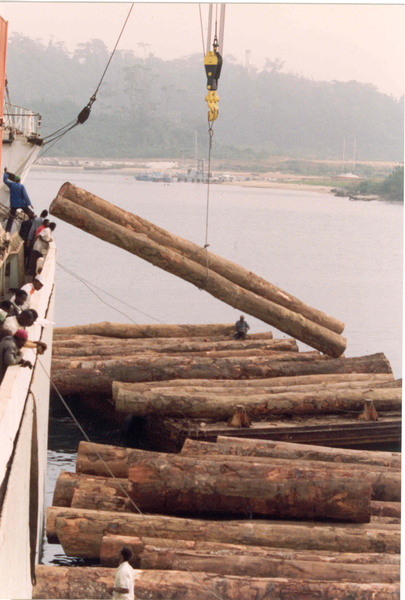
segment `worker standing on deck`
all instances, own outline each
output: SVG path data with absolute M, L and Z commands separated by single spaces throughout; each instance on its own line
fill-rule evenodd
M 114 600 L 134 600 L 134 585 L 135 581 L 133 568 L 131 566 L 128 561 L 132 558 L 132 553 L 131 549 L 127 547 L 123 547 L 120 551 L 118 556 L 119 560 L 119 566 L 116 572 L 114 584 L 114 587 L 109 589 L 108 591 L 113 593 Z
M 52 234 L 56 227 L 56 223 L 52 222 L 41 231 L 37 237 L 31 253 L 30 265 L 29 269 L 29 273 L 35 277 L 37 270 L 37 262 L 40 257 L 45 258 L 49 248 L 50 244 L 53 240 Z M 44 223 L 45 224 L 47 220 L 45 220 Z
M 28 339 L 28 335 L 26 331 L 20 329 L 15 332 L 13 336 L 4 337 L 0 343 L 0 384 L 3 379 L 8 366 L 16 365 L 18 364 L 23 367 L 28 367 L 32 369 L 32 364 L 30 361 L 24 360 L 20 351 L 26 343 Z
M 11 297 L 11 301 L 20 306 L 20 310 L 17 310 L 17 313 L 30 308 L 31 300 L 33 295 L 36 291 L 40 291 L 44 285 L 45 279 L 41 275 L 37 275 L 32 282 L 25 284 L 21 289 L 17 291 L 15 295 Z M 21 297 L 25 292 L 25 298 L 21 304 L 20 300 L 17 304 L 17 297 Z
M 10 211 L 8 220 L 6 226 L 5 231 L 10 233 L 15 215 L 16 215 L 17 209 L 23 210 L 30 218 L 35 216 L 32 206 L 24 185 L 20 183 L 20 177 L 16 174 L 13 182 L 8 178 L 7 168 L 4 168 L 4 175 L 3 180 L 10 190 Z
M 248 324 L 245 320 L 244 315 L 241 315 L 240 318 L 235 324 L 236 334 L 235 332 L 234 339 L 236 340 L 241 339 L 245 340 L 247 337 L 247 333 L 250 328 Z

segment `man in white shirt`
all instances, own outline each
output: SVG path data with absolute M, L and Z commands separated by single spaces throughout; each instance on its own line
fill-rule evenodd
M 28 309 L 30 306 L 32 297 L 35 291 L 41 290 L 45 282 L 45 280 L 41 275 L 37 275 L 33 281 L 24 285 L 18 291 L 11 299 L 12 302 L 16 303 L 16 297 L 18 293 L 24 291 L 27 295 L 26 299 L 21 303 L 18 304 L 20 311 Z
M 36 264 L 39 257 L 45 257 L 48 251 L 49 245 L 53 240 L 52 233 L 56 227 L 56 223 L 52 222 L 40 232 L 36 240 L 31 253 L 30 266 L 29 271 L 34 277 L 36 272 Z
M 127 547 L 123 547 L 119 553 L 119 566 L 116 572 L 114 587 L 107 590 L 113 593 L 113 600 L 134 600 L 134 582 L 135 584 L 134 572 L 128 561 L 132 558 L 132 553 L 131 549 Z

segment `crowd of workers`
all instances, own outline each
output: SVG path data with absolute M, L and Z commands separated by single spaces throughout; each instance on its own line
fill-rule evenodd
M 29 217 L 21 223 L 19 234 L 24 242 L 24 266 L 26 275 L 32 276 L 32 281 L 22 286 L 10 299 L 0 302 L 0 384 L 3 379 L 8 366 L 15 365 L 32 368 L 31 362 L 23 359 L 22 348 L 36 348 L 41 355 L 46 349 L 46 344 L 40 341 L 35 342 L 28 339 L 27 328 L 31 327 L 38 318 L 38 313 L 31 306 L 32 297 L 34 293 L 41 290 L 45 282 L 41 274 L 46 255 L 53 239 L 52 234 L 56 227 L 56 223 L 50 222 L 48 218 L 48 211 L 44 209 L 38 217 L 35 213 L 27 192 L 18 175 L 10 174 L 5 167 L 3 181 L 10 191 L 10 209 L 5 231 L 9 235 L 18 210 L 21 210 Z

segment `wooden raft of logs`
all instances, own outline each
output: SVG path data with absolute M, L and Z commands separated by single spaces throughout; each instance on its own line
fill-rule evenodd
M 312 597 L 335 599 L 399 599 L 400 563 L 400 484 L 401 462 L 399 453 L 345 450 L 296 444 L 223 438 L 214 445 L 188 440 L 179 455 L 167 455 L 133 449 L 80 442 L 75 473 L 62 472 L 56 484 L 52 507 L 47 509 L 47 535 L 50 542 L 59 542 L 68 556 L 100 560 L 101 568 L 38 567 L 34 598 L 107 598 L 107 587 L 112 587 L 119 549 L 127 545 L 133 552 L 131 563 L 135 571 L 135 589 L 141 594 L 189 600 L 208 597 L 197 586 L 202 583 L 226 600 L 245 600 L 247 588 L 255 591 L 255 598 L 305 600 Z M 230 520 L 231 514 L 243 516 L 242 507 L 249 519 Z M 140 515 L 132 502 L 140 509 L 152 514 Z M 265 506 L 267 510 L 256 515 L 255 510 Z M 224 518 L 219 518 L 218 507 L 225 511 Z M 188 518 L 177 516 L 185 510 Z
M 153 264 L 187 281 L 233 307 L 255 317 L 289 335 L 330 356 L 339 357 L 345 350 L 347 342 L 342 335 L 344 324 L 320 311 L 310 307 L 291 295 L 238 265 L 209 252 L 195 244 L 172 234 L 70 183 L 65 183 L 52 203 L 49 210 L 51 214 L 97 237 L 124 249 Z
M 402 380 L 395 381 L 390 364 L 382 353 L 362 357 L 332 358 L 315 351 L 299 352 L 296 340 L 291 338 L 273 339 L 272 332 L 249 335 L 246 340 L 233 340 L 231 324 L 152 326 L 137 327 L 111 323 L 101 323 L 70 328 L 57 328 L 54 335 L 52 373 L 53 380 L 62 395 L 79 394 L 92 408 L 102 409 L 109 418 L 122 423 L 126 416 L 146 420 L 142 430 L 147 433 L 149 449 L 178 452 L 187 436 L 215 441 L 217 435 L 242 435 L 246 437 L 289 440 L 350 447 L 360 447 L 374 442 L 379 444 L 396 443 L 400 436 L 401 423 L 400 419 Z

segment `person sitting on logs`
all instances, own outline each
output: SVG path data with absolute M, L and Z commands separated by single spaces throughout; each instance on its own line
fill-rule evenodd
M 35 214 L 32 208 L 31 202 L 29 198 L 24 185 L 20 183 L 20 176 L 16 175 L 15 174 L 13 182 L 9 177 L 7 172 L 7 168 L 4 168 L 4 175 L 3 180 L 10 190 L 10 208 L 9 217 L 6 226 L 5 231 L 10 234 L 15 215 L 18 209 L 22 210 L 30 217 L 35 217 Z
M 28 340 L 28 335 L 26 331 L 22 329 L 18 329 L 12 336 L 5 336 L 0 343 L 0 384 L 3 379 L 8 366 L 16 365 L 18 364 L 23 367 L 28 367 L 32 369 L 32 364 L 29 360 L 24 360 L 20 351 L 26 344 Z
M 128 561 L 132 558 L 132 550 L 129 548 L 124 546 L 118 553 L 119 565 L 117 569 L 113 588 L 109 588 L 108 591 L 113 593 L 114 600 L 134 600 L 134 571 Z
M 250 328 L 248 324 L 245 320 L 244 315 L 241 315 L 239 320 L 235 323 L 235 326 L 236 332 L 234 336 L 234 340 L 236 340 L 241 339 L 246 340 L 247 336 L 247 333 Z

